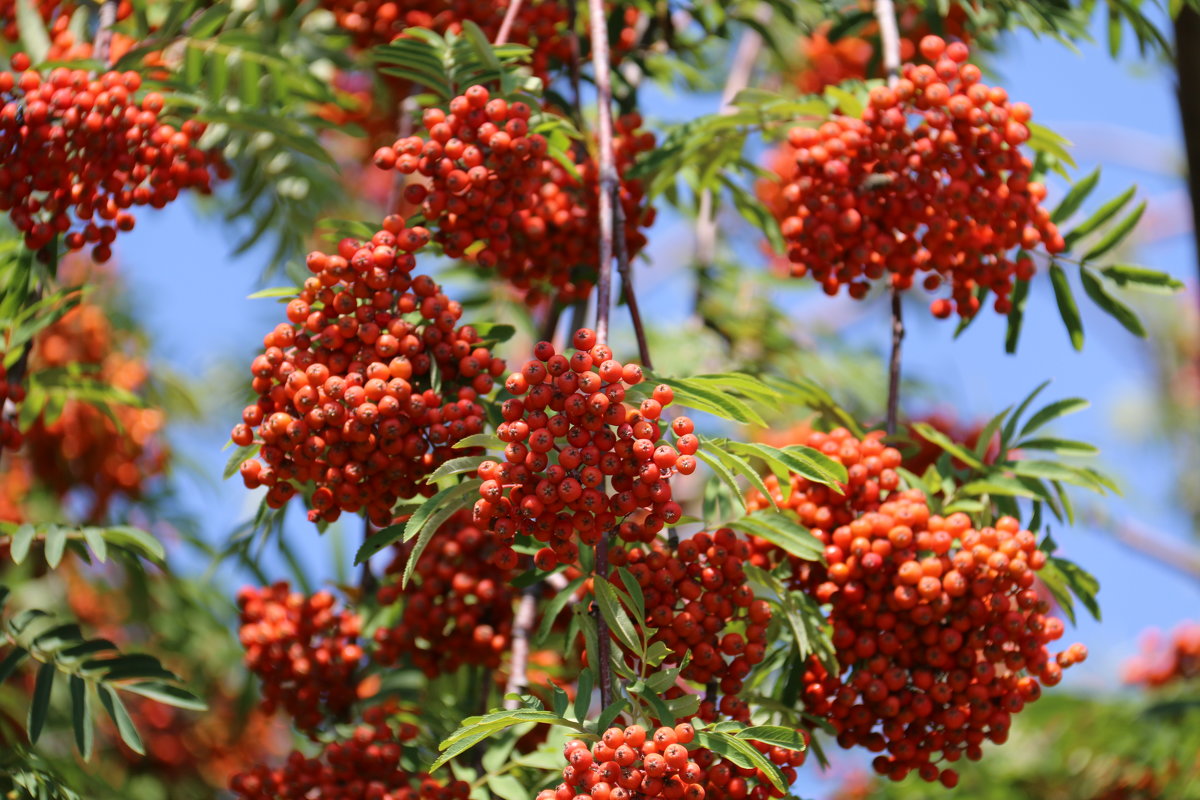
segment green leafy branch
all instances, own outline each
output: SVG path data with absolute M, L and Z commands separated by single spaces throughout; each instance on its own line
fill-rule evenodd
M 130 557 L 135 563 L 139 557 L 161 565 L 165 559 L 165 551 L 161 542 L 148 532 L 135 527 L 125 525 L 72 527 L 54 524 L 38 526 L 29 523 L 23 524 L 0 522 L 0 544 L 7 544 L 12 562 L 19 565 L 25 561 L 35 543 L 41 544 L 47 565 L 52 569 L 57 567 L 68 550 L 90 562 L 92 557 L 103 564 L 108 560 L 111 548 Z
M 30 702 L 25 733 L 31 745 L 37 743 L 49 718 L 52 693 L 57 677 L 66 677 L 69 689 L 72 726 L 76 748 L 85 759 L 90 758 L 94 745 L 94 718 L 93 697 L 97 698 L 125 744 L 140 755 L 145 752 L 139 734 L 118 692 L 126 692 L 184 709 L 205 710 L 205 704 L 189 692 L 179 687 L 180 678 L 162 666 L 158 659 L 146 654 L 123 654 L 113 642 L 103 638 L 87 639 L 76 622 L 66 622 L 41 610 L 29 609 L 3 621 L 3 637 L 9 651 L 0 662 L 0 684 L 8 679 L 23 662 L 31 660 L 39 664 L 33 693 Z M 9 592 L 7 587 L 0 586 L 0 608 L 2 612 Z

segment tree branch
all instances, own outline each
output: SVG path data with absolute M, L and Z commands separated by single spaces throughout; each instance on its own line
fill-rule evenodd
M 522 0 L 510 0 L 500 27 L 495 38 L 494 45 L 499 46 L 507 43 L 512 28 L 516 18 L 519 13 L 522 6 Z
M 118 6 L 117 0 L 104 0 L 99 9 L 97 27 L 93 45 L 93 58 L 106 67 L 110 65 L 111 45 L 113 33 L 112 29 L 116 22 Z
M 535 620 L 537 599 L 542 583 L 538 582 L 525 588 L 522 593 L 514 619 L 513 625 L 510 672 L 505 690 L 506 698 L 504 704 L 506 709 L 517 709 L 520 701 L 506 697 L 510 694 L 521 694 L 528 689 L 528 661 L 530 650 L 530 633 Z
M 1192 550 L 1165 542 L 1158 537 L 1145 533 L 1129 523 L 1118 523 L 1112 527 L 1113 535 L 1120 543 L 1166 568 L 1181 574 L 1194 581 L 1200 582 L 1200 554 Z
M 886 429 L 888 436 L 896 434 L 899 401 L 901 366 L 901 346 L 905 333 L 903 322 L 900 292 L 893 284 L 891 291 L 891 322 L 892 340 L 889 366 Z M 894 86 L 900 77 L 901 57 L 901 47 L 895 8 L 892 0 L 874 0 L 874 13 L 879 25 L 882 53 L 882 60 L 889 86 Z
M 598 343 L 607 343 L 611 302 L 614 218 L 613 201 L 619 188 L 619 179 L 616 172 L 613 138 L 611 70 L 604 0 L 588 0 L 591 34 L 591 52 L 597 96 L 597 127 L 599 176 L 598 199 L 599 252 L 597 292 L 596 331 Z
M 1187 182 L 1191 203 L 1194 241 L 1200 248 L 1200 13 L 1185 4 L 1180 10 L 1174 22 L 1175 38 L 1175 63 L 1178 77 L 1177 94 L 1187 159 Z M 1200 259 L 1196 266 L 1200 270 Z
M 649 369 L 653 368 L 647 339 L 634 287 L 625 231 L 625 217 L 620 195 L 619 183 L 613 197 L 614 219 L 614 236 L 617 254 L 618 270 L 621 276 L 624 297 L 628 307 L 638 346 L 639 356 L 643 366 Z

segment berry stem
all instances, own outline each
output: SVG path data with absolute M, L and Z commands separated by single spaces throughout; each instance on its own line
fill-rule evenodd
M 112 36 L 112 29 L 116 22 L 118 4 L 116 0 L 104 0 L 99 9 L 97 27 L 93 47 L 93 58 L 107 68 L 110 64 L 110 60 Z
M 900 290 L 893 286 L 891 301 L 892 339 L 889 371 L 886 428 L 887 433 L 890 437 L 896 433 L 899 400 L 901 365 L 901 347 L 905 332 L 903 323 Z M 899 81 L 901 65 L 901 47 L 897 19 L 893 0 L 874 0 L 874 13 L 879 24 L 883 64 L 889 87 L 894 85 Z
M 527 671 L 530 643 L 530 632 L 535 621 L 537 597 L 541 587 L 541 581 L 526 587 L 522 594 L 513 621 L 510 674 L 505 689 L 504 708 L 512 710 L 520 706 L 519 701 L 507 696 L 521 693 L 528 688 Z
M 899 403 L 901 372 L 901 350 L 905 332 L 902 314 L 901 294 L 899 289 L 893 287 L 891 295 L 891 309 L 892 331 L 891 350 L 889 365 L 886 429 L 888 436 L 896 434 Z
M 614 217 L 613 200 L 619 189 L 619 181 L 615 166 L 613 134 L 611 73 L 604 0 L 588 0 L 591 31 L 591 52 L 597 96 L 597 130 L 599 171 L 598 204 L 599 248 L 596 321 L 596 335 L 599 343 L 607 343 L 611 302 L 612 264 L 614 249 Z
M 516 18 L 519 13 L 522 6 L 522 0 L 510 0 L 500 27 L 497 33 L 493 45 L 498 46 L 506 44 Z
M 612 702 L 611 658 L 610 654 L 611 646 L 608 627 L 603 614 L 596 614 L 597 633 L 599 689 L 601 709 L 607 708 Z M 608 535 L 606 531 L 600 538 L 596 545 L 595 557 L 595 575 L 597 579 L 606 579 L 608 570 Z

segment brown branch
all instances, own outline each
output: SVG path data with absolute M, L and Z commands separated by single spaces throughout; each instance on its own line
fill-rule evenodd
M 1121 523 L 1114 526 L 1112 530 L 1114 536 L 1120 543 L 1166 568 L 1181 574 L 1194 581 L 1200 582 L 1200 554 L 1193 550 L 1167 543 L 1160 538 L 1146 533 L 1128 523 Z
M 378 582 L 373 573 L 368 559 L 363 562 L 359 586 L 360 594 L 363 598 L 372 596 L 378 588 Z M 372 534 L 372 526 L 369 518 L 364 517 L 364 522 L 363 541 L 366 542 Z
M 398 104 L 397 139 L 403 139 L 412 135 L 413 127 L 413 110 L 411 100 L 411 94 L 401 99 Z M 385 214 L 393 214 L 399 211 L 406 180 L 406 174 L 396 169 L 388 196 Z
M 513 622 L 510 674 L 506 685 L 504 707 L 511 710 L 520 707 L 519 700 L 507 698 L 508 695 L 520 694 L 528 688 L 527 668 L 530 649 L 530 633 L 535 620 L 537 599 L 542 583 L 538 582 L 527 587 L 522 593 Z
M 601 709 L 607 708 L 612 703 L 611 645 L 608 627 L 603 615 L 598 613 L 596 618 L 597 626 L 597 643 L 598 651 L 597 655 Z M 608 563 L 608 532 L 604 531 L 596 545 L 595 580 L 607 579 Z
M 874 0 L 874 14 L 879 25 L 882 54 L 882 60 L 889 86 L 894 85 L 900 76 L 901 60 L 901 43 L 893 0 Z
M 493 45 L 498 46 L 507 43 L 512 28 L 516 18 L 519 13 L 522 6 L 522 0 L 510 0 L 500 27 L 497 33 Z
M 97 28 L 93 45 L 93 58 L 107 68 L 110 64 L 111 46 L 113 35 L 112 29 L 116 22 L 118 6 L 117 0 L 104 0 L 99 9 Z
M 559 301 L 555 299 L 550 299 L 547 311 L 547 315 L 543 322 L 539 337 L 542 341 L 555 342 L 555 336 L 564 308 L 563 304 Z
M 893 287 L 891 291 L 891 330 L 892 334 L 889 364 L 886 428 L 887 436 L 896 434 L 898 416 L 901 375 L 901 348 L 905 333 L 902 312 L 901 293 L 899 289 Z
M 597 96 L 597 127 L 599 176 L 598 199 L 599 250 L 597 291 L 596 332 L 598 342 L 607 344 L 611 304 L 614 216 L 613 201 L 619 188 L 619 179 L 616 171 L 613 138 L 611 70 L 604 0 L 588 0 L 591 31 L 591 52 Z

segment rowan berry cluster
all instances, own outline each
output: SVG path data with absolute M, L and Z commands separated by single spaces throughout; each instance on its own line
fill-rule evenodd
M 648 547 L 612 548 L 609 553 L 610 565 L 627 567 L 642 589 L 647 613 L 646 625 L 657 629 L 650 641 L 663 643 L 672 651 L 667 663 L 685 664 L 680 676 L 703 686 L 714 685 L 714 697 L 704 699 L 697 716 L 712 723 L 720 716 L 749 723 L 749 706 L 739 696 L 744 680 L 756 664 L 762 663 L 766 649 L 766 630 L 772 614 L 768 602 L 756 598 L 742 567 L 751 557 L 750 543 L 726 528 L 710 534 L 702 532 L 679 542 L 673 552 L 658 541 Z M 684 690 L 673 686 L 666 697 L 679 696 Z M 717 688 L 723 695 L 718 703 L 715 696 Z
M 906 491 L 894 494 L 874 512 L 868 512 L 822 537 L 828 567 L 811 570 L 805 589 L 828 605 L 839 672 L 831 675 L 814 658 L 803 676 L 803 696 L 807 710 L 830 719 L 841 747 L 863 746 L 879 754 L 873 764 L 877 772 L 899 781 L 915 769 L 924 780 L 956 785 L 957 772 L 939 767 L 938 762 L 981 758 L 983 741 L 1003 743 L 1007 738 L 1012 715 L 1040 696 L 1041 686 L 1058 684 L 1064 668 L 1084 660 L 1086 649 L 1076 644 L 1052 657 L 1046 646 L 1063 635 L 1062 621 L 1045 615 L 1047 607 L 1034 589 L 1035 575 L 1047 560 L 1031 532 L 1021 530 L 1017 520 L 1004 516 L 992 527 L 972 530 L 970 519 L 960 511 L 945 518 L 930 513 L 920 492 Z
M 28 56 L 17 53 L 11 61 L 14 72 L 0 72 L 0 152 L 6 156 L 0 171 L 0 210 L 6 211 L 32 251 L 46 246 L 56 235 L 65 234 L 64 245 L 72 251 L 91 245 L 94 260 L 107 261 L 118 231 L 131 231 L 136 221 L 129 208 L 148 205 L 161 209 L 185 188 L 210 193 L 213 170 L 224 176 L 226 168 L 217 154 L 196 147 L 205 125 L 189 119 L 179 129 L 160 120 L 164 97 L 152 91 L 138 99 L 134 98 L 142 83 L 138 73 L 109 71 L 93 79 L 86 71 L 57 68 L 45 76 L 31 70 Z
M 22 445 L 24 438 L 17 424 L 16 406 L 20 404 L 25 398 L 25 388 L 20 383 L 9 380 L 7 370 L 3 364 L 3 354 L 0 354 L 0 454 L 5 450 L 18 450 Z
M 882 431 L 870 432 L 860 441 L 843 427 L 827 433 L 808 430 L 800 431 L 799 442 L 784 442 L 780 444 L 797 443 L 814 448 L 846 467 L 849 480 L 844 486 L 834 487 L 812 482 L 797 474 L 791 474 L 787 493 L 773 474 L 763 480 L 778 508 L 791 510 L 816 536 L 826 542 L 834 529 L 850 523 L 863 512 L 876 510 L 884 499 L 899 486 L 900 480 L 895 468 L 901 465 L 901 452 L 884 444 Z M 760 537 L 750 536 L 753 553 L 750 562 L 769 571 L 786 560 L 790 564 L 792 585 L 797 588 L 805 584 L 813 564 L 790 555 L 780 547 Z M 748 511 L 771 509 L 770 500 L 752 489 L 747 496 Z
M 485 461 L 478 469 L 480 499 L 474 505 L 474 522 L 496 534 L 501 545 L 491 559 L 500 567 L 512 568 L 518 559 L 511 547 L 517 534 L 528 534 L 543 545 L 533 558 L 537 568 L 548 569 L 577 560 L 579 543 L 594 546 L 605 533 L 615 529 L 625 542 L 651 542 L 662 528 L 679 520 L 683 510 L 672 498 L 670 479 L 675 473 L 690 474 L 695 470 L 698 441 L 689 418 L 679 416 L 668 425 L 677 439 L 675 446 L 659 442 L 666 423 L 660 420 L 664 408 L 674 400 L 670 386 L 657 386 L 635 411 L 625 405 L 627 389 L 643 380 L 642 370 L 637 364 L 621 364 L 591 330 L 581 329 L 571 337 L 576 351 L 568 358 L 548 342 L 537 343 L 534 359 L 506 378 L 505 388 L 514 396 L 503 402 L 497 434 L 505 444 L 505 462 Z M 605 491 L 606 478 L 613 494 Z
M 417 731 L 409 725 L 395 731 L 387 724 L 378 709 L 369 709 L 364 716 L 364 724 L 358 726 L 349 739 L 327 743 L 318 758 L 307 758 L 298 751 L 293 751 L 282 767 L 273 769 L 262 764 L 233 777 L 229 785 L 235 796 L 243 800 L 277 800 L 281 798 L 319 798 L 332 800 L 467 800 L 471 787 L 463 781 L 442 782 L 426 774 L 410 774 L 399 767 L 404 742 L 415 737 Z
M 504 363 L 492 355 L 473 326 L 456 327 L 462 315 L 462 305 L 448 299 L 430 276 L 414 275 L 415 253 L 429 241 L 429 232 L 390 215 L 370 241 L 342 240 L 335 255 L 311 252 L 306 262 L 313 275 L 287 307 L 287 320 L 264 338 L 265 351 L 250 364 L 259 401 L 243 410 L 243 420 L 231 433 L 235 445 L 261 444 L 258 459 L 244 461 L 240 471 L 247 487 L 268 486 L 267 503 L 280 508 L 306 483 L 316 486 L 310 498 L 310 519 L 333 521 L 343 512 L 365 509 L 371 521 L 380 526 L 391 523 L 391 509 L 397 500 L 435 491 L 422 481 L 447 459 L 479 451 L 453 449 L 454 443 L 483 430 L 484 412 L 479 400 L 493 389 L 493 377 L 503 373 Z
M 445 253 L 452 258 L 469 258 L 482 267 L 492 269 L 525 293 L 526 302 L 535 306 L 547 293 L 567 302 L 587 297 L 599 268 L 592 234 L 598 222 L 598 167 L 585 151 L 575 151 L 577 178 L 548 154 L 546 138 L 528 130 L 532 111 L 525 103 L 493 98 L 483 86 L 472 86 L 449 103 L 449 114 L 437 108 L 426 109 L 423 118 L 429 140 L 410 135 L 376 151 L 373 162 L 382 169 L 395 169 L 406 175 L 420 174 L 426 181 L 408 183 L 402 197 L 419 208 Z M 626 249 L 633 257 L 647 242 L 641 229 L 653 223 L 654 211 L 645 204 L 645 192 L 639 180 L 622 181 L 620 197 L 625 220 Z M 614 146 L 618 174 L 626 172 L 641 152 L 654 148 L 654 135 L 640 130 L 641 117 L 633 113 L 619 118 Z
M 929 35 L 921 41 L 921 53 L 935 65 L 905 64 L 895 88 L 875 87 L 860 118 L 838 116 L 816 128 L 798 127 L 789 131 L 789 142 L 795 149 L 795 165 L 784 177 L 782 227 L 793 276 L 812 275 L 831 296 L 845 286 L 851 297 L 862 299 L 873 282 L 889 274 L 892 287 L 908 290 L 924 273 L 923 286 L 931 292 L 948 283 L 951 297 L 934 299 L 930 312 L 941 319 L 955 312 L 968 319 L 979 310 L 978 288 L 993 292 L 996 312 L 1008 313 L 1014 279 L 1029 279 L 1035 270 L 1032 258 L 1025 253 L 1040 246 L 1050 253 L 1062 252 L 1066 244 L 1041 203 L 1046 188 L 1031 179 L 1032 164 L 1018 149 L 1029 137 L 1029 106 L 1010 102 L 1004 89 L 983 84 L 979 68 L 967 62 L 968 47 Z
M 490 558 L 495 543 L 471 523 L 469 512 L 460 512 L 437 531 L 418 560 L 408 587 L 403 590 L 397 580 L 380 588 L 377 597 L 382 606 L 403 601 L 402 617 L 394 627 L 379 627 L 374 634 L 376 646 L 371 657 L 380 664 L 390 666 L 408 660 L 431 677 L 455 671 L 462 664 L 481 665 L 495 671 L 510 646 L 515 592 L 511 585 L 512 570 L 496 566 Z M 400 546 L 386 573 L 398 576 L 407 564 L 410 547 Z
M 261 706 L 268 714 L 283 708 L 301 731 L 313 732 L 328 718 L 342 719 L 356 698 L 355 676 L 365 654 L 358 640 L 362 624 L 357 614 L 335 608 L 335 599 L 330 593 L 322 591 L 307 597 L 291 590 L 285 581 L 270 586 L 261 588 L 245 587 L 238 594 L 240 617 L 239 639 L 245 650 L 247 667 L 261 678 L 264 698 Z
M 62 497 L 72 493 L 84 493 L 90 506 L 86 518 L 95 521 L 104 519 L 113 501 L 119 498 L 136 500 L 143 495 L 149 481 L 165 471 L 168 453 L 161 436 L 165 420 L 161 409 L 109 402 L 106 412 L 81 399 L 67 398 L 58 417 L 51 422 L 41 415 L 25 433 L 25 445 L 21 457 L 38 483 Z M 106 308 L 87 301 L 75 307 L 38 334 L 29 365 L 34 370 L 72 369 L 100 384 L 135 396 L 144 390 L 149 377 L 148 365 L 129 351 L 130 334 L 113 328 Z
M 1125 682 L 1133 684 L 1139 684 L 1153 688 L 1159 688 L 1176 682 L 1200 679 L 1200 623 L 1184 622 L 1175 629 L 1165 643 L 1157 633 L 1146 638 L 1140 654 L 1125 664 Z
M 672 727 L 659 727 L 651 735 L 640 725 L 608 729 L 590 749 L 581 740 L 571 740 L 563 747 L 568 766 L 563 769 L 564 782 L 555 789 L 542 790 L 536 800 L 572 800 L 583 797 L 599 800 L 622 800 L 664 798 L 691 800 L 740 800 L 745 797 L 754 800 L 785 796 L 772 787 L 757 769 L 739 767 L 694 744 L 695 732 L 691 724 L 684 722 Z M 805 753 L 753 742 L 754 746 L 779 766 L 788 785 L 796 779 L 796 767 L 803 763 Z
M 542 160 L 542 178 L 531 206 L 515 213 L 509 225 L 512 241 L 511 253 L 498 264 L 498 272 L 518 288 L 525 291 L 525 302 L 535 306 L 547 292 L 563 303 L 585 299 L 593 287 L 599 268 L 593 233 L 599 225 L 600 177 L 597 162 L 579 147 L 573 152 L 578 179 L 551 157 Z M 654 134 L 641 130 L 642 116 L 634 113 L 621 116 L 615 121 L 614 158 L 619 180 L 619 198 L 623 215 L 626 252 L 631 259 L 642 251 L 647 241 L 643 229 L 653 225 L 656 211 L 646 203 L 644 187 L 639 179 L 624 177 L 641 153 L 651 151 L 655 145 Z

